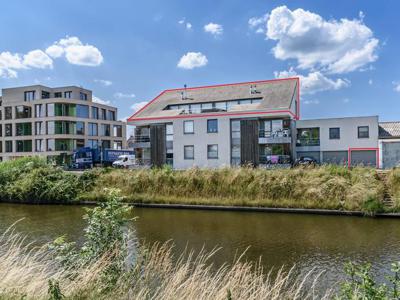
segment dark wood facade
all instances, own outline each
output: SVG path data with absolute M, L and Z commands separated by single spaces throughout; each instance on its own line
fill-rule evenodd
M 165 124 L 155 124 L 150 126 L 150 136 L 151 162 L 152 166 L 159 167 L 163 166 L 166 162 L 166 128 Z
M 241 164 L 244 165 L 250 164 L 256 167 L 259 163 L 259 141 L 258 132 L 259 132 L 258 128 L 259 124 L 257 119 L 251 120 L 241 120 L 240 126 L 241 150 L 240 148 L 241 156 Z

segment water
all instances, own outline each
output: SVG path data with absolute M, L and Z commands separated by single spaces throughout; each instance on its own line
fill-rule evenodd
M 214 258 L 214 263 L 232 262 L 234 257 L 246 250 L 245 259 L 255 261 L 262 257 L 262 264 L 268 270 L 272 268 L 276 269 L 283 266 L 287 269 L 296 264 L 298 272 L 304 274 L 312 269 L 319 271 L 325 270 L 321 278 L 325 287 L 332 286 L 343 277 L 343 264 L 348 261 L 362 262 L 369 261 L 374 265 L 374 271 L 381 279 L 390 267 L 390 262 L 400 261 L 400 219 L 383 219 L 337 216 L 298 215 L 292 214 L 270 213 L 206 211 L 163 209 L 134 208 L 134 216 L 139 217 L 132 225 L 136 230 L 139 239 L 144 239 L 148 242 L 172 240 L 176 244 L 175 252 L 180 253 L 184 247 L 199 250 L 203 247 L 210 250 L 217 246 L 221 248 Z M 0 232 L 2 232 L 18 219 L 25 218 L 16 225 L 17 231 L 27 235 L 28 239 L 43 243 L 65 234 L 72 240 L 82 241 L 82 230 L 85 224 L 82 218 L 85 208 L 78 206 L 46 206 L 0 204 Z

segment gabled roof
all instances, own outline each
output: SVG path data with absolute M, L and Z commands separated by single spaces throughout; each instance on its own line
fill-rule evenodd
M 396 122 L 380 122 L 379 125 L 379 138 L 385 139 L 392 138 L 400 138 L 400 121 Z
M 299 101 L 299 89 L 297 88 L 299 84 L 299 78 L 287 78 L 285 79 L 279 79 L 217 85 L 197 87 L 173 89 L 166 90 L 161 93 L 140 110 L 128 119 L 128 121 L 137 121 L 149 119 L 158 119 L 179 117 L 180 110 L 165 110 L 170 105 L 197 104 L 207 102 L 214 102 L 245 99 L 261 99 L 261 102 L 252 104 L 236 106 L 231 109 L 237 113 L 246 112 L 261 112 L 286 111 L 293 114 L 296 118 L 299 112 L 291 112 L 290 110 L 294 101 Z M 251 86 L 255 85 L 257 93 L 250 93 Z M 216 115 L 224 115 L 229 114 L 226 112 L 220 112 Z M 182 93 L 185 93 L 185 99 L 182 99 Z M 198 114 L 199 116 L 204 114 Z

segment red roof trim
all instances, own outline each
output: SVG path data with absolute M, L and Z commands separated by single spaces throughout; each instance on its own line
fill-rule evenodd
M 349 148 L 348 151 L 348 168 L 352 167 L 351 166 L 351 155 L 352 151 L 376 151 L 376 168 L 378 168 L 379 170 L 380 165 L 379 158 L 380 156 L 379 151 L 379 147 L 377 148 Z
M 192 90 L 210 88 L 214 88 L 228 86 L 244 85 L 262 83 L 275 82 L 291 80 L 297 80 L 298 84 L 297 97 L 298 104 L 297 105 L 297 111 L 293 118 L 299 120 L 300 104 L 300 89 L 299 87 L 300 81 L 299 77 L 292 77 L 290 78 L 284 78 L 276 79 L 264 80 L 245 82 L 225 84 L 212 85 L 186 88 L 186 90 Z M 135 118 L 135 116 L 141 112 L 165 93 L 175 91 L 180 91 L 185 89 L 183 88 L 177 88 L 173 89 L 168 89 L 163 91 L 157 96 L 149 102 L 146 105 L 136 112 L 127 120 L 128 122 L 137 120 L 141 120 L 160 119 L 159 117 L 155 118 Z M 294 114 L 291 112 L 292 116 Z M 167 117 L 170 118 L 172 117 Z

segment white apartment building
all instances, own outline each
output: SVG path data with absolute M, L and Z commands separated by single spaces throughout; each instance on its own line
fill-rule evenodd
M 118 108 L 93 102 L 92 91 L 76 86 L 71 86 L 52 88 L 40 85 L 2 89 L 0 100 L 0 160 L 6 160 L 24 156 L 31 156 L 38 155 L 64 162 L 69 160 L 74 150 L 87 146 L 94 148 L 98 147 L 107 148 L 122 149 L 126 147 L 126 123 L 117 120 Z

